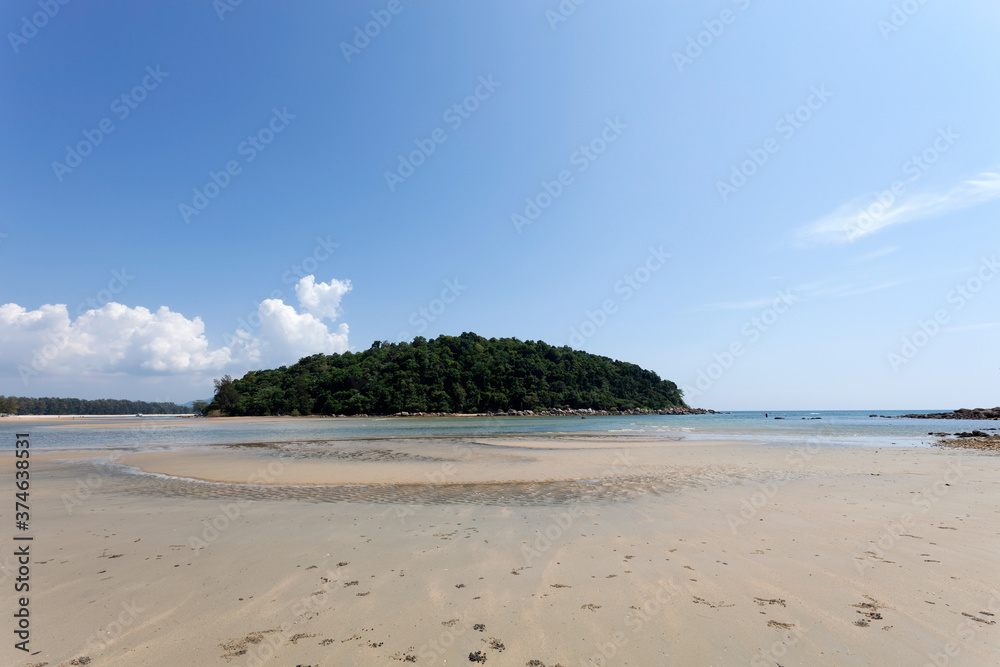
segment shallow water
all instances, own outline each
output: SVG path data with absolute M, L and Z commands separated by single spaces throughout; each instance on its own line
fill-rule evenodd
M 687 439 L 740 439 L 758 443 L 875 446 L 904 446 L 927 445 L 937 439 L 927 433 L 996 429 L 1000 423 L 993 421 L 870 418 L 870 414 L 900 415 L 918 411 L 817 411 L 771 412 L 739 412 L 715 415 L 671 415 L 596 417 L 487 417 L 465 418 L 282 418 L 250 420 L 225 420 L 177 417 L 92 417 L 33 423 L 28 420 L 0 420 L 0 450 L 14 447 L 14 432 L 30 432 L 34 449 L 82 449 L 105 448 L 121 449 L 208 444 L 238 444 L 394 438 L 464 438 L 491 435 L 543 435 L 563 433 L 583 433 L 595 435 L 638 434 L 672 436 Z

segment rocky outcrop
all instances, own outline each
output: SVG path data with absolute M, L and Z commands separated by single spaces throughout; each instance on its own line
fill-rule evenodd
M 959 433 L 954 438 L 939 439 L 935 446 L 996 451 L 1000 451 L 1000 434 L 995 434 L 991 435 L 979 430 L 976 431 Z
M 909 414 L 898 416 L 898 418 L 931 419 L 949 419 L 972 420 L 1000 420 L 1000 407 L 996 407 L 991 409 L 978 408 L 974 409 L 960 409 L 950 413 Z

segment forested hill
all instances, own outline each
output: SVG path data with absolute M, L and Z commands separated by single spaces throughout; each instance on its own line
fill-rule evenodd
M 0 413 L 30 415 L 133 415 L 138 413 L 147 414 L 180 414 L 193 412 L 190 408 L 167 402 L 149 402 L 118 399 L 101 399 L 91 400 L 72 398 L 43 397 L 39 398 L 19 397 L 0 397 Z
M 389 414 L 408 412 L 476 413 L 559 408 L 607 410 L 654 409 L 685 407 L 679 387 L 636 365 L 564 347 L 512 338 L 484 338 L 470 332 L 457 337 L 444 335 L 430 341 L 418 336 L 412 343 L 375 342 L 366 352 L 310 356 L 289 367 L 249 372 L 238 381 L 227 377 L 216 381 L 216 395 L 206 411 L 218 410 L 226 415 Z

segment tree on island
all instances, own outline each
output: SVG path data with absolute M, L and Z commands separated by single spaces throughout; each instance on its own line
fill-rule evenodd
M 233 379 L 230 375 L 226 374 L 220 379 L 214 380 L 215 392 L 215 396 L 212 402 L 210 409 L 218 409 L 224 414 L 232 414 L 237 408 L 237 404 L 240 397 L 238 392 L 235 387 L 235 383 Z
M 521 341 L 515 338 L 485 338 L 470 332 L 457 336 L 440 336 L 432 341 L 419 336 L 410 343 L 375 342 L 367 351 L 328 355 L 318 354 L 300 359 L 295 365 L 268 370 L 252 371 L 235 381 L 229 375 L 215 381 L 216 395 L 205 411 L 229 415 L 389 414 L 404 412 L 480 413 L 513 410 L 542 410 L 558 408 L 607 410 L 658 409 L 686 406 L 676 384 L 636 365 L 539 341 Z
M 17 397 L 6 397 L 0 394 L 0 415 L 12 415 L 17 414 L 19 407 Z

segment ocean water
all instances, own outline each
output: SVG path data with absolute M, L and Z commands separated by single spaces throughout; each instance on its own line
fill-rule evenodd
M 210 444 L 260 443 L 391 438 L 469 438 L 505 435 L 542 435 L 576 433 L 615 435 L 657 435 L 693 440 L 736 439 L 758 444 L 794 444 L 872 446 L 928 446 L 937 439 L 928 433 L 998 429 L 1000 421 L 871 418 L 870 414 L 900 415 L 915 412 L 941 412 L 945 410 L 901 411 L 863 411 L 810 411 L 768 412 L 741 412 L 713 415 L 574 417 L 389 418 L 281 418 L 246 421 L 159 416 L 141 417 L 92 417 L 33 423 L 25 419 L 0 419 L 0 449 L 13 448 L 15 432 L 29 432 L 34 449 L 139 449 Z

